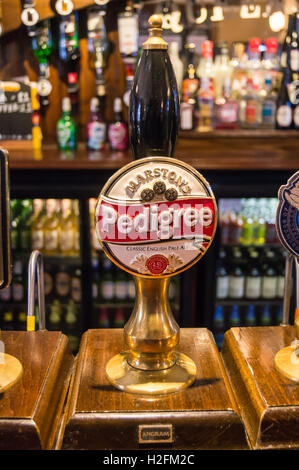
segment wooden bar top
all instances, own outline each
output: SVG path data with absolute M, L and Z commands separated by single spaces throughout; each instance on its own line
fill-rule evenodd
M 299 449 L 299 388 L 297 384 L 279 374 L 274 367 L 274 357 L 279 350 L 290 345 L 295 338 L 295 331 L 293 326 L 276 326 L 274 327 L 249 327 L 233 328 L 225 333 L 223 346 L 221 352 L 239 409 L 243 421 L 253 449 Z
M 4 344 L 5 352 L 15 357 L 21 362 L 23 369 L 23 375 L 15 385 L 0 395 L 0 450 L 24 450 L 51 449 L 54 445 L 70 377 L 73 360 L 67 337 L 60 332 L 39 331 L 31 332 L 1 331 L 1 340 Z
M 247 448 L 245 433 L 239 417 L 236 412 L 235 404 L 222 362 L 212 335 L 207 329 L 181 329 L 181 341 L 178 349 L 191 357 L 196 363 L 198 376 L 194 384 L 183 391 L 163 396 L 144 396 L 122 392 L 114 388 L 109 382 L 105 373 L 106 362 L 114 355 L 123 350 L 123 329 L 89 330 L 83 335 L 65 418 L 65 428 L 62 448 L 69 449 L 137 449 L 141 447 L 138 441 L 138 425 L 159 424 L 169 424 L 173 426 L 175 438 L 172 448 L 179 449 L 226 449 Z
M 200 170 L 298 170 L 299 131 L 266 131 L 238 130 L 236 131 L 215 131 L 210 133 L 180 132 L 174 157 L 184 161 L 195 168 Z M 42 150 L 35 150 L 26 148 L 20 143 L 14 142 L 7 146 L 10 156 L 10 169 L 15 170 L 29 169 L 36 170 L 46 169 L 53 170 L 57 169 L 86 170 L 94 169 L 115 170 L 121 168 L 132 160 L 131 151 L 124 152 L 113 152 L 108 149 L 102 152 L 98 151 L 88 152 L 84 143 L 79 143 L 77 151 L 67 153 L 59 151 L 55 143 L 43 145 Z

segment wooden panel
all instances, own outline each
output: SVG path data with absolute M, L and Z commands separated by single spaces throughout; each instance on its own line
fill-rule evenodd
M 253 449 L 292 448 L 299 448 L 299 386 L 280 375 L 274 368 L 274 355 L 282 348 L 289 345 L 295 338 L 294 328 L 290 326 L 234 328 L 225 333 L 222 351 L 222 355 L 233 389 L 240 413 L 246 428 Z
M 110 358 L 124 347 L 122 330 L 90 330 L 83 335 L 78 358 L 75 376 L 66 416 L 66 426 L 62 448 L 91 449 L 137 449 L 138 424 L 161 423 L 171 423 L 174 427 L 175 439 L 174 448 L 246 448 L 246 443 L 244 431 L 240 420 L 235 410 L 235 405 L 217 348 L 210 332 L 205 329 L 182 329 L 179 349 L 191 357 L 196 363 L 198 376 L 193 386 L 181 392 L 165 396 L 147 397 L 121 392 L 108 383 L 105 372 L 105 365 Z
M 41 331 L 31 332 L 13 332 L 1 331 L 1 338 L 5 346 L 5 352 L 14 356 L 20 361 L 23 367 L 23 377 L 10 389 L 1 395 L 0 404 L 0 449 L 47 449 L 53 447 L 67 390 L 73 359 L 71 354 L 67 337 L 58 332 Z
M 298 170 L 298 155 L 299 135 L 298 131 L 274 131 L 262 133 L 258 131 L 235 131 L 227 132 L 218 131 L 204 135 L 197 135 L 185 133 L 180 134 L 174 158 L 180 159 L 201 170 Z M 85 144 L 80 142 L 77 150 L 73 155 L 73 160 L 63 159 L 63 153 L 59 152 L 55 144 L 44 145 L 41 153 L 35 154 L 39 160 L 34 158 L 34 152 L 13 146 L 9 147 L 10 153 L 10 168 L 15 169 L 49 169 L 113 169 L 119 169 L 132 160 L 132 155 L 130 151 L 125 153 L 119 152 L 110 152 L 108 148 L 105 152 L 87 152 Z

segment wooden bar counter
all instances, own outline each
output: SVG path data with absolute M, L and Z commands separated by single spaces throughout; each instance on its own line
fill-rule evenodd
M 63 426 L 64 429 L 62 449 L 90 449 L 94 450 L 105 449 L 129 450 L 146 448 L 195 449 L 246 449 L 247 445 L 243 426 L 236 411 L 236 407 L 221 359 L 212 335 L 207 329 L 181 329 L 181 338 L 179 350 L 187 354 L 195 361 L 197 368 L 197 378 L 194 384 L 183 391 L 168 395 L 151 397 L 125 393 L 116 389 L 108 382 L 105 372 L 106 363 L 112 356 L 123 349 L 123 330 L 117 329 L 89 330 L 83 335 L 72 385 L 68 400 Z M 167 434 L 167 443 L 161 442 L 148 443 L 146 436 L 159 431 Z
M 1 340 L 4 344 L 6 353 L 11 355 L 18 359 L 22 365 L 23 373 L 20 379 L 12 387 L 0 394 L 0 450 L 29 450 L 52 449 L 55 445 L 65 399 L 70 379 L 73 362 L 73 357 L 70 351 L 68 338 L 60 332 L 51 331 L 17 332 L 1 331 Z
M 299 388 L 298 384 L 289 380 L 278 373 L 274 367 L 274 357 L 279 350 L 290 345 L 295 338 L 295 329 L 291 326 L 278 326 L 276 327 L 248 327 L 233 328 L 225 333 L 223 346 L 221 352 L 237 403 L 240 415 L 244 423 L 251 448 L 256 449 L 299 449 Z

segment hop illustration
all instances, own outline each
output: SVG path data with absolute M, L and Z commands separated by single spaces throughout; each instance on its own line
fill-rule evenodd
M 284 194 L 287 201 L 291 205 L 297 209 L 295 210 L 299 210 L 299 180 L 294 186 L 293 188 L 289 190 L 285 190 Z

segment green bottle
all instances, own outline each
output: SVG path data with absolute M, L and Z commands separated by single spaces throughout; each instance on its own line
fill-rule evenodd
M 20 249 L 25 252 L 29 252 L 31 248 L 31 222 L 33 211 L 32 200 L 23 200 L 23 210 L 19 222 L 19 237 Z
M 57 124 L 57 135 L 58 145 L 59 149 L 64 151 L 71 150 L 76 150 L 77 138 L 76 125 L 74 120 L 71 115 L 71 102 L 69 97 L 65 97 L 62 101 L 62 116 L 59 120 Z

